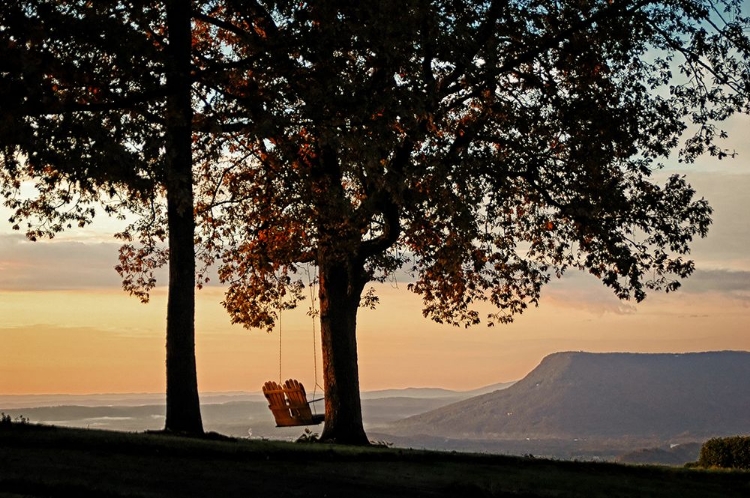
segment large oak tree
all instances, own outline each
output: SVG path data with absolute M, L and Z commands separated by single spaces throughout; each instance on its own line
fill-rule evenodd
M 317 266 L 326 404 L 324 440 L 358 444 L 368 443 L 362 426 L 357 361 L 356 326 L 358 306 L 372 302 L 366 286 L 403 268 L 414 276 L 409 288 L 423 297 L 425 317 L 453 325 L 506 322 L 539 299 L 543 284 L 573 268 L 593 273 L 621 299 L 643 300 L 649 290 L 674 290 L 695 268 L 687 257 L 693 237 L 707 235 L 711 210 L 680 175 L 657 185 L 652 174 L 671 153 L 689 162 L 702 152 L 726 155 L 716 141 L 722 134 L 715 124 L 735 112 L 748 110 L 748 41 L 740 2 L 696 0 L 566 0 L 500 1 L 386 0 L 378 2 L 226 2 L 223 20 L 231 34 L 220 43 L 239 60 L 258 61 L 251 71 L 241 67 L 214 89 L 238 132 L 219 160 L 207 163 L 201 174 L 200 216 L 204 256 L 220 261 L 220 276 L 229 286 L 224 303 L 234 322 L 256 327 L 271 327 L 281 300 L 295 299 L 304 283 L 294 275 L 304 263 Z M 476 305 L 489 300 L 497 311 L 482 317 Z M 259 38 L 268 50 L 258 52 Z

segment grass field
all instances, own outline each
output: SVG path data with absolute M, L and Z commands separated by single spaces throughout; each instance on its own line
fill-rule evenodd
M 5 424 L 0 430 L 0 498 L 37 497 L 238 497 L 267 496 L 271 498 L 304 496 L 339 497 L 495 496 L 500 497 L 658 497 L 750 497 L 750 473 L 657 467 L 644 467 L 585 462 L 568 462 L 516 457 L 404 450 L 380 447 L 359 448 L 253 440 L 193 439 L 159 434 L 142 434 L 60 428 L 27 424 Z

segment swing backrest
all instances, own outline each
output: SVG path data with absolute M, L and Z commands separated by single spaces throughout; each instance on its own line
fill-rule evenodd
M 269 403 L 269 408 L 272 412 L 276 421 L 277 427 L 291 426 L 298 425 L 292 416 L 291 416 L 283 388 L 275 382 L 269 381 L 264 384 L 263 388 L 263 392 Z
M 299 381 L 292 379 L 288 379 L 284 384 L 284 391 L 288 399 L 290 412 L 294 418 L 298 418 L 302 420 L 308 420 L 312 421 L 313 416 L 307 399 L 305 390 L 303 386 Z

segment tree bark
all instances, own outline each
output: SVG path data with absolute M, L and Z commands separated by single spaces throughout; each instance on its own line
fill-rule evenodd
M 325 426 L 320 440 L 342 444 L 365 445 L 370 444 L 363 427 L 359 385 L 356 334 L 356 320 L 360 297 L 365 281 L 357 276 L 359 274 L 351 271 L 351 265 L 344 262 L 328 262 L 319 260 L 319 284 L 320 312 L 325 398 Z
M 174 0 L 166 2 L 169 45 L 166 80 L 168 91 L 166 114 L 166 192 L 168 208 L 169 246 L 169 284 L 167 314 L 166 355 L 167 382 L 166 389 L 166 414 L 165 431 L 192 434 L 203 434 L 203 430 L 197 384 L 194 313 L 195 309 L 195 257 L 194 240 L 195 222 L 193 209 L 192 146 L 192 113 L 190 67 L 191 63 L 191 9 L 190 0 Z

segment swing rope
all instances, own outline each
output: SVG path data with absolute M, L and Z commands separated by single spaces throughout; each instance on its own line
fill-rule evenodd
M 318 380 L 317 347 L 316 334 L 317 336 L 316 324 L 316 320 L 319 313 L 316 307 L 317 299 L 315 289 L 316 283 L 315 279 L 311 277 L 309 264 L 306 269 L 308 280 L 308 285 L 310 293 L 311 305 L 309 314 L 312 320 L 312 337 L 314 377 L 314 384 L 311 403 L 325 399 L 316 397 L 319 388 L 324 394 L 324 389 L 320 384 Z M 283 379 L 282 375 L 283 371 L 282 360 L 283 356 L 282 335 L 282 322 L 283 304 L 281 295 L 279 295 L 277 307 L 278 311 L 277 321 L 278 323 L 279 347 L 279 385 L 283 385 Z M 315 409 L 313 404 L 313 410 Z
M 279 347 L 279 385 L 282 385 L 282 325 L 281 321 L 282 311 L 281 303 L 279 303 L 278 322 Z
M 315 281 L 311 276 L 310 273 L 309 264 L 306 269 L 308 280 L 311 304 L 310 310 L 310 314 L 312 322 L 312 336 L 313 352 L 314 374 L 313 402 L 322 400 L 323 398 L 316 399 L 318 387 L 323 393 L 324 391 L 323 387 L 319 385 L 318 378 L 317 353 L 317 348 L 316 337 L 317 333 L 316 328 L 316 321 L 318 313 L 316 310 Z M 315 411 L 315 407 L 313 404 L 313 408 Z

